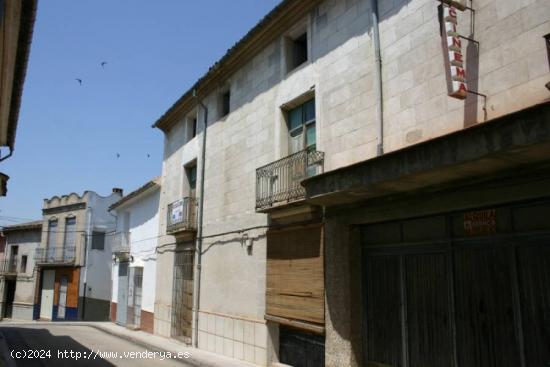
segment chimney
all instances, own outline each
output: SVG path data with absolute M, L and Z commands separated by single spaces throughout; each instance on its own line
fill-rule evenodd
M 123 194 L 123 189 L 121 188 L 113 188 L 112 190 L 113 194 L 119 194 L 122 198 Z

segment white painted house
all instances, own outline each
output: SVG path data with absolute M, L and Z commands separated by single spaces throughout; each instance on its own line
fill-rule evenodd
M 156 250 L 159 219 L 158 213 L 160 194 L 160 178 L 155 178 L 136 190 L 127 195 L 110 207 L 111 212 L 116 213 L 117 219 L 117 226 L 116 233 L 112 236 L 113 254 L 111 308 L 111 320 L 121 325 L 143 330 L 152 333 L 154 322 L 154 312 L 156 265 Z

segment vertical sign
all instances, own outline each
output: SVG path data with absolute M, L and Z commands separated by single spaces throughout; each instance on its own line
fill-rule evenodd
M 450 86 L 449 95 L 454 98 L 465 99 L 468 93 L 466 81 L 466 73 L 464 65 L 464 59 L 462 51 L 462 41 L 457 31 L 458 17 L 459 9 L 465 9 L 465 2 L 459 1 L 443 1 L 450 5 L 443 5 L 443 21 L 444 27 L 443 32 L 445 50 L 448 55 L 447 71 L 450 82 Z

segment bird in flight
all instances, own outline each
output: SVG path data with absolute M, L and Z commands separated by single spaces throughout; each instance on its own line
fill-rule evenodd
M 102 62 L 101 63 L 101 67 L 104 68 L 104 67 L 107 63 L 108 62 L 104 61 Z
M 147 157 L 150 158 L 150 154 L 147 154 Z
M 82 86 L 82 79 L 77 78 L 75 80 L 80 84 L 78 85 Z
M 118 153 L 116 153 L 117 158 L 120 158 L 120 154 Z

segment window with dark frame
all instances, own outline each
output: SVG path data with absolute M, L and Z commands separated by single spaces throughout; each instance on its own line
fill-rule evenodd
M 185 171 L 188 183 L 189 189 L 189 196 L 194 198 L 196 196 L 196 192 L 197 170 L 197 166 L 198 165 L 195 164 L 188 166 L 185 167 Z
M 28 256 L 26 255 L 22 255 L 21 260 L 20 272 L 22 273 L 26 273 L 27 267 L 27 262 Z
M 304 63 L 308 60 L 308 51 L 307 32 L 292 40 L 292 66 L 291 71 Z
M 197 117 L 193 118 L 192 123 L 192 133 L 191 137 L 193 138 L 196 137 L 197 131 L 197 118 L 195 118 Z
M 105 232 L 96 231 L 92 231 L 92 240 L 91 249 L 94 250 L 104 250 L 105 244 Z
M 230 99 L 231 99 L 229 89 L 221 94 L 221 110 L 220 117 L 224 117 L 230 113 Z

